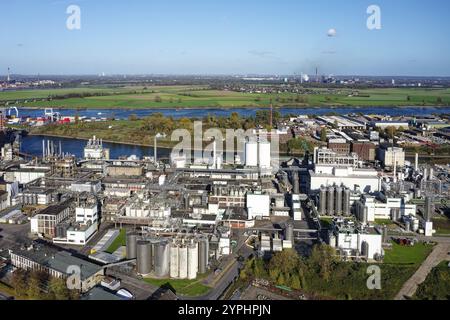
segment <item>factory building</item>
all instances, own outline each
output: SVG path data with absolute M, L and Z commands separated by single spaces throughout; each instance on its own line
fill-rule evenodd
M 99 284 L 104 277 L 104 271 L 102 267 L 74 256 L 70 253 L 65 251 L 61 251 L 43 244 L 38 244 L 27 248 L 10 250 L 11 264 L 17 268 L 25 270 L 38 270 L 46 273 L 51 277 L 63 279 L 71 278 L 72 289 L 80 290 L 83 294 Z M 72 276 L 72 273 L 79 270 L 79 276 Z
M 57 225 L 64 221 L 69 217 L 71 210 L 71 199 L 64 202 L 56 205 L 50 206 L 41 211 L 37 214 L 31 218 L 31 233 L 41 235 L 47 238 L 52 239 L 56 237 L 56 229 Z
M 365 259 L 368 261 L 380 260 L 384 254 L 382 246 L 382 235 L 372 228 L 360 226 L 356 226 L 353 222 L 335 219 L 328 239 L 329 245 L 338 250 L 337 251 L 343 259 Z
M 375 161 L 376 155 L 376 149 L 374 144 L 369 142 L 365 142 L 353 141 L 351 143 L 351 152 L 357 154 L 359 159 L 363 161 L 368 161 L 370 162 Z
M 262 140 L 254 141 L 249 140 L 245 144 L 245 167 L 257 167 L 260 169 L 264 169 L 266 170 L 272 168 L 271 159 L 271 143 L 267 141 L 260 141 Z
M 103 147 L 103 143 L 102 139 L 98 139 L 94 136 L 93 138 L 89 140 L 85 148 L 84 149 L 84 159 L 89 160 L 109 160 L 110 158 L 110 150 L 106 148 Z
M 348 143 L 346 139 L 340 138 L 336 138 L 332 139 L 329 139 L 327 148 L 341 155 L 346 155 L 350 154 L 350 143 Z
M 378 219 L 382 220 L 391 219 L 398 222 L 402 216 L 415 216 L 416 214 L 417 208 L 415 204 L 407 204 L 404 198 L 396 197 L 397 198 L 387 197 L 382 201 L 372 196 L 367 195 L 363 195 L 360 200 L 355 203 L 355 215 L 363 223 L 373 222 Z
M 246 207 L 248 214 L 248 219 L 261 219 L 270 217 L 270 195 L 259 192 L 252 193 L 247 193 L 246 199 Z
M 404 167 L 405 165 L 405 152 L 402 148 L 392 147 L 382 147 L 378 149 L 377 155 L 377 159 L 381 162 L 383 166 L 389 168 L 393 168 L 395 162 L 397 167 Z

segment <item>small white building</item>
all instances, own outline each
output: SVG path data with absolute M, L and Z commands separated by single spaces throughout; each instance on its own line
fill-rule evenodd
M 405 152 L 403 148 L 393 147 L 394 148 L 390 147 L 385 149 L 383 148 L 378 149 L 378 160 L 381 161 L 384 167 L 389 167 L 393 168 L 394 166 L 394 162 L 396 163 L 397 167 L 403 167 L 405 164 Z
M 256 193 L 248 193 L 246 197 L 246 206 L 248 214 L 248 219 L 265 218 L 270 217 L 270 196 L 257 191 Z

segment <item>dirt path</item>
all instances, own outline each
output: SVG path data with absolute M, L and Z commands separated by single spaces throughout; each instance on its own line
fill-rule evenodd
M 434 248 L 432 252 L 422 264 L 416 272 L 403 286 L 399 293 L 396 295 L 395 300 L 405 300 L 405 297 L 412 297 L 415 293 L 419 285 L 424 282 L 426 278 L 433 268 L 440 264 L 443 261 L 449 259 L 448 253 L 450 250 L 450 244 L 446 243 L 440 243 Z

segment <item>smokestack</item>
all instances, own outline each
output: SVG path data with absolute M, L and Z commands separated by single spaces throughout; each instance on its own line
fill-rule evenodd
M 10 82 L 11 81 L 10 76 L 10 69 L 8 66 L 7 78 L 7 82 Z
M 42 152 L 43 158 L 44 160 L 46 156 L 45 151 L 45 140 L 42 140 Z
M 415 158 L 415 170 L 418 171 L 419 169 L 419 155 L 420 154 L 416 153 Z
M 217 169 L 217 142 L 215 138 L 214 137 L 213 148 L 213 169 Z
M 394 153 L 394 182 L 397 182 L 397 156 L 395 150 Z
M 155 163 L 157 163 L 157 137 L 155 134 L 154 141 L 154 155 Z
M 269 124 L 271 128 L 273 125 L 273 104 L 271 99 L 270 104 L 270 121 L 269 119 L 270 123 Z

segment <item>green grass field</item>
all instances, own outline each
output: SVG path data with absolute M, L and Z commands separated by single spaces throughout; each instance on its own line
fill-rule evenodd
M 450 219 L 447 217 L 436 217 L 433 219 L 434 229 L 435 229 L 437 234 L 440 235 L 450 235 Z
M 113 253 L 121 247 L 126 245 L 126 230 L 121 228 L 120 233 L 118 236 L 108 248 L 106 251 L 106 252 L 111 254 Z
M 212 107 L 225 108 L 250 107 L 268 107 L 271 99 L 276 107 L 285 106 L 299 107 L 316 106 L 334 106 L 338 107 L 347 106 L 403 106 L 450 105 L 450 89 L 395 88 L 387 89 L 368 89 L 358 90 L 359 95 L 350 96 L 352 89 L 342 89 L 331 94 L 327 93 L 326 89 L 316 89 L 320 94 L 299 95 L 291 93 L 267 94 L 246 93 L 226 91 L 210 90 L 200 86 L 141 87 L 92 87 L 68 89 L 38 90 L 8 91 L 0 92 L 0 101 L 11 101 L 10 104 L 14 104 L 16 100 L 26 100 L 28 102 L 19 104 L 28 107 L 45 107 L 76 108 L 80 109 L 89 108 L 190 108 Z M 51 95 L 63 96 L 72 93 L 105 94 L 107 95 L 81 98 L 56 99 L 49 101 L 45 100 Z M 442 102 L 438 104 L 438 97 Z
M 423 283 L 419 285 L 414 299 L 419 300 L 440 300 L 445 301 L 450 299 L 450 273 L 449 262 L 442 262 L 435 268 L 431 272 Z
M 169 286 L 173 288 L 176 292 L 178 294 L 186 296 L 191 297 L 201 296 L 207 293 L 211 289 L 204 285 L 197 280 L 187 280 L 161 279 L 157 279 L 145 278 L 144 281 L 152 285 L 160 287 L 165 286 Z
M 417 266 L 421 264 L 428 256 L 431 252 L 433 247 L 432 246 L 420 243 L 413 246 L 401 246 L 393 242 L 393 246 L 391 250 L 386 250 L 385 254 L 384 263 L 387 264 L 398 264 L 413 265 Z

